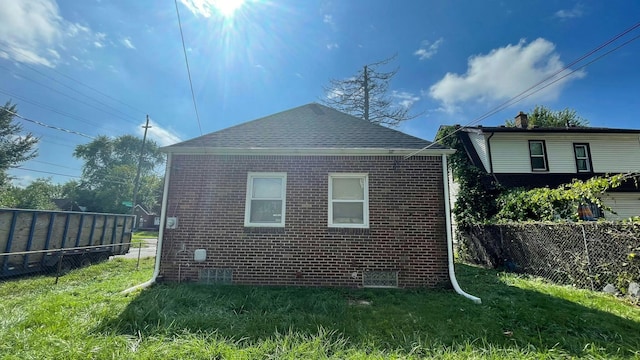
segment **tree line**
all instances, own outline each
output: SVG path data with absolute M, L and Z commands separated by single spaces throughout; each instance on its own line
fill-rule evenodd
M 0 207 L 52 210 L 57 208 L 52 199 L 64 199 L 80 206 L 87 211 L 111 213 L 130 213 L 135 179 L 142 146 L 142 139 L 131 135 L 125 135 L 114 138 L 99 136 L 90 142 L 76 146 L 73 153 L 74 157 L 83 161 L 81 177 L 77 180 L 71 180 L 62 184 L 56 184 L 49 178 L 38 178 L 23 189 L 13 184 L 7 171 L 26 161 L 37 157 L 37 144 L 39 139 L 30 133 L 24 134 L 22 126 L 14 121 L 17 113 L 17 105 L 8 102 L 0 108 Z M 137 203 L 150 210 L 156 209 L 162 195 L 163 178 L 155 171 L 163 164 L 165 158 L 154 141 L 147 140 L 141 162 L 141 172 Z

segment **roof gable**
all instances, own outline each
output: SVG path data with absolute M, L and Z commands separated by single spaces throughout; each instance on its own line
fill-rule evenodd
M 183 148 L 246 149 L 421 149 L 432 144 L 431 142 L 379 125 L 355 117 L 316 103 L 311 103 L 221 130 L 163 148 L 166 152 L 178 152 Z M 431 149 L 447 149 L 440 145 L 434 144 Z

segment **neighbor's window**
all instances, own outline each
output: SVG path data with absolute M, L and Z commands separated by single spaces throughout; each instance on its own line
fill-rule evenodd
M 283 227 L 285 223 L 286 195 L 286 173 L 248 173 L 247 194 L 245 212 L 245 226 L 252 227 Z
M 331 227 L 345 227 L 368 228 L 369 224 L 368 203 L 368 174 L 334 173 L 329 175 L 329 196 L 328 225 Z
M 542 140 L 529 140 L 529 150 L 530 154 L 531 166 L 532 171 L 548 171 L 547 157 L 546 155 L 545 142 Z
M 574 146 L 575 159 L 576 163 L 577 172 L 591 172 L 592 170 L 591 165 L 589 144 L 579 144 L 575 143 Z

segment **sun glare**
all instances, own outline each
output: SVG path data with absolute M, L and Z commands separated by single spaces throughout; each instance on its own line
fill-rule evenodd
M 235 11 L 239 9 L 245 2 L 245 0 L 211 0 L 211 3 L 216 10 L 224 17 L 231 17 L 234 15 Z

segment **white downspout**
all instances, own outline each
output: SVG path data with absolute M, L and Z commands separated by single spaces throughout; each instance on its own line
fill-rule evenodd
M 172 159 L 172 154 L 168 153 L 167 163 L 165 173 L 164 185 L 162 202 L 158 237 L 154 272 L 150 280 L 122 291 L 122 294 L 128 294 L 137 290 L 146 288 L 155 283 L 160 271 L 160 265 L 164 232 L 167 209 L 168 193 Z
M 458 283 L 455 275 L 454 266 L 453 241 L 452 237 L 451 212 L 449 198 L 449 187 L 448 174 L 447 155 L 442 153 L 443 183 L 444 187 L 445 219 L 448 251 L 448 259 L 449 277 L 455 291 L 459 294 L 471 300 L 477 304 L 481 304 L 481 300 L 480 298 L 469 294 L 462 290 Z

